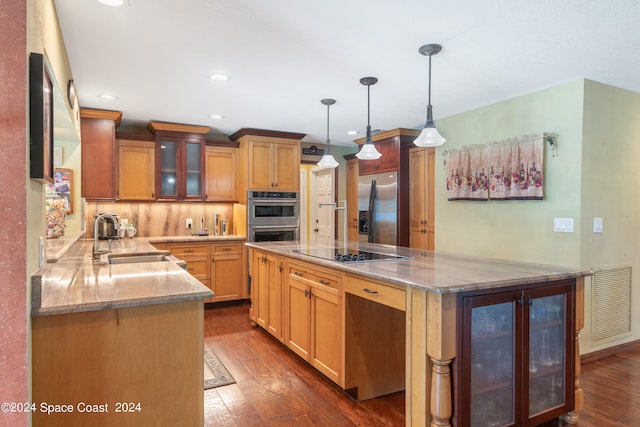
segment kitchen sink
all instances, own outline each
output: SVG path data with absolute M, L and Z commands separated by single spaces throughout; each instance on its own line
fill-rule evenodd
M 148 254 L 144 255 L 133 255 L 111 256 L 108 257 L 108 264 L 119 264 L 142 263 L 159 262 L 166 261 L 170 261 L 169 257 L 164 254 Z

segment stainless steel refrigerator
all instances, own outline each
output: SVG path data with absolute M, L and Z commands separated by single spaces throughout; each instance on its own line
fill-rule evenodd
M 398 179 L 397 172 L 388 172 L 376 174 L 359 176 L 358 187 L 358 241 L 397 245 L 398 223 Z

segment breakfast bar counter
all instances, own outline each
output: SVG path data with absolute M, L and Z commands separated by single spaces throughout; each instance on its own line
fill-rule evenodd
M 458 426 L 485 425 L 536 425 L 557 417 L 574 424 L 584 403 L 579 383 L 579 332 L 583 326 L 583 279 L 592 272 L 572 268 L 480 258 L 369 243 L 337 242 L 248 242 L 252 295 L 251 319 L 355 398 L 362 400 L 405 389 L 407 425 Z
M 37 402 L 38 410 L 32 413 L 34 425 L 60 426 L 83 425 L 204 425 L 204 300 L 214 293 L 186 271 L 178 260 L 165 250 L 158 250 L 143 237 L 111 241 L 99 241 L 98 252 L 94 252 L 94 240 L 79 239 L 62 250 L 55 248 L 56 257 L 32 275 L 32 401 Z

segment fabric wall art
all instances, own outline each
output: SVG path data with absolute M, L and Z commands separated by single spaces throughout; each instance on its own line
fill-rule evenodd
M 542 200 L 544 196 L 543 160 L 544 156 L 544 135 L 533 135 L 510 139 L 486 145 L 471 146 L 460 149 L 445 151 L 445 158 L 446 180 L 448 200 L 473 200 L 477 201 L 498 200 Z

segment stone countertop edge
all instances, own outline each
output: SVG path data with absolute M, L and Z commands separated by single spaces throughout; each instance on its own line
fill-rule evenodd
M 103 255 L 103 262 L 94 264 L 91 259 L 94 240 L 90 239 L 76 239 L 64 249 L 64 253 L 54 262 L 48 262 L 31 276 L 31 317 L 112 309 L 195 300 L 202 300 L 213 296 L 213 292 L 173 261 L 165 261 L 152 263 L 108 264 L 105 259 L 108 255 L 123 256 L 158 254 L 170 254 L 165 250 L 158 250 L 150 242 L 151 238 L 141 237 L 111 241 L 111 254 Z M 246 240 L 242 236 L 223 236 L 224 240 Z M 105 290 L 114 292 L 112 297 L 105 297 L 97 295 Z M 155 243 L 167 241 L 168 237 L 153 238 Z M 102 246 L 108 246 L 108 241 L 99 241 Z
M 348 242 L 348 250 L 361 250 L 409 257 L 412 259 L 346 263 L 314 257 L 293 252 L 293 250 L 318 249 L 342 249 L 345 245 L 340 241 L 318 242 L 247 242 L 246 246 L 302 261 L 385 282 L 403 287 L 411 287 L 434 293 L 457 293 L 539 283 L 584 277 L 592 275 L 592 271 L 559 266 L 478 257 L 379 244 L 358 242 Z
M 83 304 L 72 304 L 65 306 L 32 308 L 31 313 L 31 317 L 37 317 L 95 311 L 102 311 L 116 309 L 130 308 L 150 305 L 202 300 L 213 296 L 213 292 L 209 291 L 196 293 L 194 292 L 182 294 L 174 294 L 161 297 L 147 297 L 120 301 L 91 303 Z

